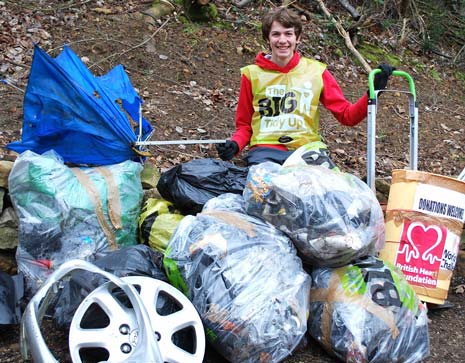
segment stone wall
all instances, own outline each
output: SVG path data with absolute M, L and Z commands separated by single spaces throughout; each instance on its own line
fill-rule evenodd
M 0 163 L 0 238 L 0 270 L 13 274 L 16 272 L 15 249 L 18 243 L 18 220 L 10 200 L 8 192 L 8 176 L 14 162 L 1 160 Z

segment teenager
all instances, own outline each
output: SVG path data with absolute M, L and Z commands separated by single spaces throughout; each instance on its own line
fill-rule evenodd
M 296 49 L 302 34 L 302 24 L 299 17 L 294 12 L 284 7 L 276 7 L 262 18 L 262 37 L 269 44 L 270 54 L 262 53 L 257 55 L 255 64 L 241 68 L 240 91 L 236 114 L 236 129 L 231 139 L 217 146 L 218 155 L 223 160 L 230 160 L 248 145 L 250 146 L 248 155 L 244 158 L 249 166 L 266 161 L 272 161 L 282 164 L 292 152 L 301 146 L 314 143 L 322 153 L 326 153 L 326 147 L 321 141 L 319 130 L 319 103 L 328 109 L 341 124 L 349 126 L 356 125 L 366 118 L 368 97 L 367 92 L 353 104 L 346 99 L 339 85 L 323 63 L 301 56 Z M 379 67 L 382 71 L 374 76 L 374 86 L 376 90 L 384 89 L 394 68 L 384 64 Z

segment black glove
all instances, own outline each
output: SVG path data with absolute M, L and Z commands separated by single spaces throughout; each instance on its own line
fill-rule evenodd
M 218 152 L 219 157 L 224 161 L 226 161 L 230 160 L 237 154 L 239 150 L 239 146 L 238 145 L 235 141 L 228 140 L 223 144 L 216 144 L 216 148 Z
M 374 76 L 374 89 L 377 90 L 382 90 L 386 88 L 388 81 L 388 79 L 396 68 L 391 66 L 387 64 L 382 64 L 377 67 L 382 71 Z

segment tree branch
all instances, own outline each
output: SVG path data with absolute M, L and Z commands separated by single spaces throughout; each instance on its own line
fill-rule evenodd
M 236 1 L 235 4 L 238 8 L 240 8 L 244 7 L 249 4 L 252 0 L 239 0 L 241 1 Z
M 361 16 L 359 12 L 350 4 L 348 0 L 339 0 L 339 2 L 350 14 L 355 21 L 357 21 L 359 20 Z
M 356 49 L 353 45 L 349 34 L 343 27 L 331 14 L 324 4 L 323 0 L 317 0 L 318 3 L 321 9 L 327 18 L 329 18 L 331 22 L 335 25 L 339 33 L 343 38 L 347 47 L 351 52 L 360 62 L 364 68 L 367 73 L 371 72 L 371 66 L 367 63 L 363 57 Z

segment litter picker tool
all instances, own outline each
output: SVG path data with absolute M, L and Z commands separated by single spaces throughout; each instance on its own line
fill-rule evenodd
M 227 142 L 225 141 L 227 140 L 217 139 L 208 140 L 200 139 L 198 140 L 170 140 L 148 141 L 139 141 L 134 143 L 135 146 L 150 146 L 171 145 L 179 145 L 184 144 L 182 145 L 195 144 L 219 144 Z
M 219 139 L 215 139 L 207 140 L 203 139 L 191 140 L 159 140 L 157 141 L 143 140 L 142 119 L 142 110 L 140 105 L 139 108 L 139 131 L 137 141 L 133 143 L 134 147 L 158 146 L 167 145 L 178 145 L 201 144 L 218 144 L 225 143 L 227 140 Z M 150 134 L 149 138 L 152 136 Z

